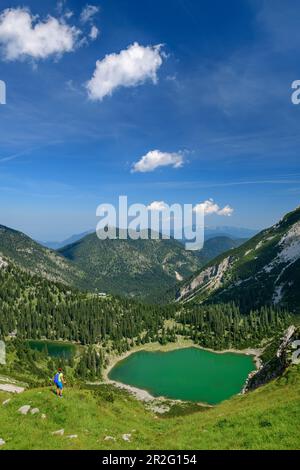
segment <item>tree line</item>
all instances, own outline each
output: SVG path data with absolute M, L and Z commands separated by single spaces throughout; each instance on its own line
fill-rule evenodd
M 247 315 L 241 313 L 240 308 L 233 303 L 205 305 L 190 304 L 148 305 L 125 298 L 111 296 L 104 298 L 94 294 L 78 291 L 59 283 L 51 282 L 41 277 L 32 275 L 12 265 L 0 270 L 0 340 L 12 336 L 18 336 L 18 356 L 21 362 L 34 362 L 34 355 L 22 343 L 29 339 L 67 340 L 87 346 L 76 365 L 76 376 L 91 380 L 101 375 L 101 370 L 106 360 L 105 354 L 113 350 L 120 354 L 130 349 L 134 346 L 157 341 L 163 344 L 177 340 L 178 335 L 191 339 L 201 346 L 216 349 L 239 348 L 258 345 L 262 339 L 272 336 L 285 328 L 290 321 L 289 312 L 268 307 L 250 311 Z M 58 364 L 48 363 L 49 370 Z M 92 346 L 96 344 L 102 345 L 97 350 Z

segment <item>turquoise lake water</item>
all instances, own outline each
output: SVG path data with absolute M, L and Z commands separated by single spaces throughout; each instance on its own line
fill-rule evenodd
M 164 396 L 168 398 L 202 402 L 210 404 L 216 404 L 240 392 L 249 373 L 255 369 L 253 357 L 244 354 L 228 353 L 220 354 L 192 347 L 168 352 L 152 352 L 142 351 L 132 354 L 124 360 L 119 362 L 109 373 L 109 379 L 146 390 L 154 396 Z
M 73 344 L 61 342 L 51 341 L 35 340 L 28 340 L 28 343 L 31 349 L 34 349 L 41 352 L 47 350 L 49 356 L 54 357 L 64 357 L 65 359 L 69 359 L 76 354 L 76 348 Z

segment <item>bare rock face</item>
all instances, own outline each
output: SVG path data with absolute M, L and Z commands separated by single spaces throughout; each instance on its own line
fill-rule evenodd
M 232 256 L 228 256 L 219 264 L 214 265 L 210 266 L 204 270 L 197 276 L 187 285 L 181 289 L 179 298 L 176 300 L 183 300 L 183 299 L 199 289 L 204 289 L 207 291 L 214 291 L 218 289 L 222 284 L 223 279 L 228 269 L 233 265 L 234 259 Z
M 264 365 L 257 371 L 251 372 L 249 375 L 243 390 L 243 393 L 253 390 L 275 379 L 283 374 L 287 367 L 294 363 L 295 350 L 294 347 L 299 343 L 300 337 L 300 329 L 292 325 L 286 331 L 284 335 L 281 339 L 281 341 L 275 356 Z

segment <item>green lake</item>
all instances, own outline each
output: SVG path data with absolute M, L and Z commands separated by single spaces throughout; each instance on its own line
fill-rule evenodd
M 192 347 L 166 352 L 152 352 L 142 351 L 132 354 L 127 358 L 119 362 L 109 373 L 109 379 L 149 391 L 152 396 L 163 396 L 168 398 L 216 404 L 240 392 L 249 373 L 255 369 L 253 357 L 245 354 L 227 353 L 216 353 Z
M 76 348 L 74 344 L 55 341 L 32 340 L 28 340 L 28 344 L 30 348 L 41 352 L 46 351 L 50 357 L 59 357 L 69 359 L 74 356 L 76 352 Z

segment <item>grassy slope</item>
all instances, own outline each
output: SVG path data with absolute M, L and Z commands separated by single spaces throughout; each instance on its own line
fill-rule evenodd
M 283 377 L 245 396 L 237 396 L 212 409 L 178 417 L 158 417 L 153 413 L 145 409 L 144 405 L 123 392 L 114 390 L 107 386 L 101 386 L 98 393 L 89 390 L 69 389 L 62 400 L 56 398 L 50 389 L 34 389 L 17 396 L 12 396 L 9 404 L 0 407 L 0 437 L 6 441 L 4 449 L 194 449 L 300 449 L 300 367 L 294 367 L 285 373 Z M 18 408 L 26 404 L 37 407 L 48 416 L 43 420 L 40 415 L 33 415 L 22 416 L 17 413 Z M 65 429 L 65 436 L 54 436 L 50 433 L 61 428 Z M 132 433 L 132 442 L 126 442 L 121 438 L 124 433 Z M 78 434 L 78 439 L 67 439 L 67 434 Z M 105 436 L 115 436 L 116 441 L 104 441 Z M 0 402 L 9 396 L 0 392 Z M 114 402 L 108 401 L 113 393 Z

